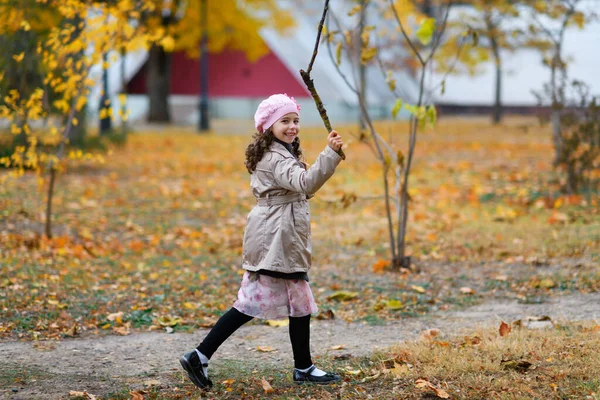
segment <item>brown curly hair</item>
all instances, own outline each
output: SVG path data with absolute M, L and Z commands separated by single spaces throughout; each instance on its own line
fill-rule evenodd
M 270 147 L 275 138 L 270 127 L 262 133 L 255 133 L 253 136 L 253 140 L 247 147 L 245 154 L 246 158 L 245 165 L 249 173 L 252 174 L 256 168 L 256 166 Z M 300 160 L 303 160 L 303 153 L 300 147 L 300 140 L 297 136 L 292 143 L 292 152 L 295 157 Z

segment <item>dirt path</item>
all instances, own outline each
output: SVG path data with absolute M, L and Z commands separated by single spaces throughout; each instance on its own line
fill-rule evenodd
M 66 340 L 53 344 L 46 341 L 36 345 L 30 342 L 0 342 L 0 399 L 52 399 L 67 398 L 70 390 L 85 391 L 97 395 L 104 395 L 122 390 L 125 385 L 142 388 L 144 384 L 160 382 L 161 376 L 179 370 L 178 356 L 196 346 L 208 331 L 200 330 L 193 334 L 179 333 L 171 334 L 152 332 L 121 336 L 94 337 Z M 349 353 L 355 356 L 367 355 L 378 348 L 385 348 L 403 341 L 416 338 L 425 329 L 438 328 L 441 332 L 452 335 L 484 325 L 497 325 L 501 319 L 508 322 L 532 316 L 549 316 L 555 321 L 578 321 L 600 319 L 600 293 L 583 295 L 579 294 L 553 298 L 542 304 L 520 304 L 516 302 L 490 302 L 460 311 L 435 314 L 420 318 L 410 318 L 394 324 L 375 326 L 339 321 L 313 321 L 312 326 L 312 347 L 314 356 Z M 276 328 L 252 324 L 242 328 L 218 350 L 211 365 L 216 372 L 231 360 L 242 360 L 248 363 L 248 368 L 266 362 L 283 366 L 293 365 L 287 327 Z M 256 350 L 258 346 L 271 346 L 277 351 L 263 353 Z M 332 346 L 345 345 L 343 350 L 331 350 Z

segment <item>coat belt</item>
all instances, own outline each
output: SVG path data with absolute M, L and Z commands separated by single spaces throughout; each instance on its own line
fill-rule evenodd
M 258 198 L 257 202 L 259 206 L 269 206 L 278 205 L 297 202 L 306 200 L 306 195 L 299 193 L 294 193 L 292 194 L 277 196 Z

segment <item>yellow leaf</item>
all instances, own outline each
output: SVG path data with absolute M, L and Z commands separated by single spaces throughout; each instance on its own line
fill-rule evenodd
M 289 320 L 268 320 L 266 321 L 269 326 L 276 327 L 281 327 L 289 325 Z
M 348 16 L 352 16 L 359 12 L 361 9 L 362 8 L 361 5 L 356 5 L 348 12 Z
M 400 111 L 402 109 L 403 103 L 402 99 L 397 99 L 395 102 L 393 107 L 392 108 L 392 114 L 393 118 L 396 118 L 397 115 Z
M 435 24 L 436 20 L 433 18 L 426 18 L 421 24 L 416 33 L 418 39 L 423 45 L 427 45 L 431 42 L 433 35 L 435 31 Z
M 386 303 L 387 308 L 393 310 L 398 310 L 403 308 L 404 307 L 402 303 L 398 300 L 388 300 Z
M 177 325 L 180 321 L 181 323 L 181 318 L 168 316 L 160 316 L 157 321 L 161 326 L 166 327 L 171 327 Z
M 538 287 L 548 289 L 553 288 L 557 285 L 556 284 L 553 280 L 549 278 L 544 278 L 546 279 L 541 280 Z
M 373 47 L 368 47 L 361 50 L 361 64 L 365 64 L 371 60 L 376 56 L 377 52 L 377 48 Z
M 257 346 L 257 351 L 262 352 L 272 352 L 276 351 L 276 349 L 270 346 Z
M 358 292 L 339 291 L 327 297 L 328 300 L 345 301 L 353 300 L 354 299 L 358 297 Z
M 425 289 L 424 288 L 420 286 L 412 285 L 411 288 L 412 289 L 417 292 L 420 293 L 425 293 Z
M 336 345 L 329 348 L 332 350 L 342 350 L 346 348 L 346 345 L 342 344 L 343 345 Z
M 342 46 L 342 45 L 341 41 L 337 43 L 336 48 L 336 54 L 335 52 L 336 58 L 336 64 L 339 65 L 341 64 Z
M 13 59 L 18 63 L 22 61 L 24 58 L 24 52 L 21 53 L 17 55 L 13 55 Z

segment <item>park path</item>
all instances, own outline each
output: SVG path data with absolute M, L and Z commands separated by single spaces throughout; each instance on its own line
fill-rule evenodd
M 98 395 L 105 395 L 122 389 L 124 384 L 139 385 L 160 382 L 161 376 L 180 369 L 177 357 L 196 346 L 208 330 L 202 329 L 191 334 L 183 333 L 146 332 L 123 336 L 88 337 L 36 344 L 29 342 L 0 342 L 0 399 L 54 399 L 67 398 L 70 390 L 83 391 Z M 600 293 L 574 294 L 552 298 L 541 304 L 521 304 L 515 301 L 493 301 L 458 311 L 432 314 L 424 317 L 407 319 L 384 325 L 368 325 L 337 320 L 313 320 L 311 334 L 314 357 L 348 353 L 354 356 L 360 356 L 416 338 L 426 329 L 438 328 L 442 335 L 452 336 L 465 333 L 484 326 L 498 326 L 501 320 L 509 322 L 530 317 L 548 316 L 554 321 L 587 321 L 600 319 Z M 291 367 L 292 360 L 287 327 L 272 327 L 254 323 L 241 328 L 215 354 L 211 366 L 215 372 L 233 359 L 246 362 L 249 370 L 264 362 Z M 257 352 L 258 346 L 275 348 L 270 352 Z M 331 348 L 342 345 L 343 349 L 335 350 Z

